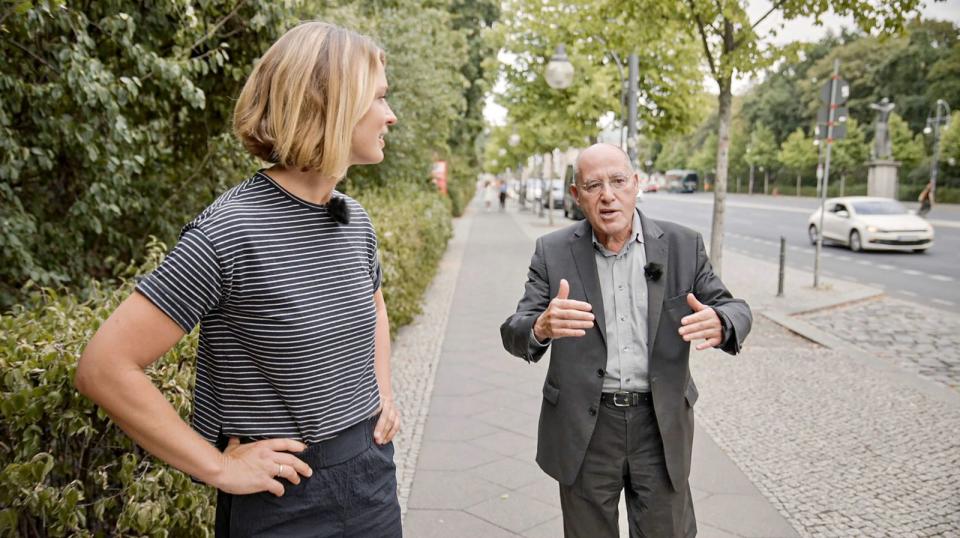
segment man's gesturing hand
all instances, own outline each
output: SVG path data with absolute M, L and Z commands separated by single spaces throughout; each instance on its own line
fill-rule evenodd
M 678 330 L 684 341 L 688 342 L 701 339 L 707 340 L 696 346 L 697 351 L 720 345 L 723 341 L 722 324 L 717 313 L 714 309 L 699 302 L 691 292 L 687 297 L 687 303 L 693 309 L 694 313 L 681 319 L 682 327 Z
M 569 284 L 565 279 L 561 279 L 557 296 L 551 300 L 547 308 L 538 318 L 534 325 L 534 335 L 540 343 L 548 339 L 568 337 L 579 337 L 585 335 L 585 330 L 591 328 L 594 322 L 594 316 L 591 312 L 592 306 L 586 302 L 568 299 L 569 291 Z

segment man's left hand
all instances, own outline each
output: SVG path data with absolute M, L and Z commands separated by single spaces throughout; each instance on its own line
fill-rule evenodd
M 678 332 L 686 342 L 702 339 L 706 341 L 695 346 L 697 350 L 703 350 L 720 345 L 723 341 L 722 323 L 716 311 L 712 308 L 699 302 L 691 292 L 687 297 L 687 303 L 693 309 L 694 313 L 681 319 L 682 326 Z
M 374 430 L 374 441 L 379 445 L 384 445 L 390 442 L 394 437 L 400 428 L 400 414 L 392 398 L 381 397 L 382 404 L 379 417 Z

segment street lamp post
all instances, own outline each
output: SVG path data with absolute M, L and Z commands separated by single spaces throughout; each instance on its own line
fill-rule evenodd
M 637 104 L 639 63 L 637 54 L 631 53 L 628 58 L 628 133 L 627 142 L 628 154 L 631 166 L 635 170 L 637 166 Z
M 632 167 L 637 169 L 637 105 L 639 70 L 639 58 L 634 52 L 627 57 L 628 69 L 627 77 L 624 76 L 623 67 L 619 56 L 614 52 L 606 50 L 616 65 L 621 79 L 621 94 L 620 98 L 621 108 L 621 121 L 626 123 L 627 131 L 626 148 Z M 548 64 L 545 77 L 548 84 L 555 89 L 565 89 L 573 82 L 573 68 L 566 54 L 564 45 L 558 45 L 555 53 Z M 606 49 L 607 42 L 600 37 L 594 36 Z M 623 109 L 624 99 L 627 104 L 627 113 L 625 118 Z M 621 127 L 621 146 L 624 143 Z
M 546 81 L 551 88 L 556 89 L 566 89 L 573 83 L 574 68 L 566 54 L 564 45 L 560 44 L 556 48 L 555 54 L 548 63 L 546 67 L 545 76 Z M 555 154 L 551 154 L 551 177 L 547 184 L 547 207 L 548 221 L 549 225 L 553 226 L 553 203 L 552 172 L 557 169 Z
M 934 137 L 934 152 L 933 161 L 931 169 L 930 190 L 931 200 L 935 194 L 940 156 L 940 142 L 941 126 L 946 129 L 946 124 L 949 122 L 950 114 L 949 106 L 946 101 L 942 99 L 938 99 L 935 106 L 936 110 L 935 114 L 935 118 L 927 118 L 927 125 L 924 129 L 924 134 L 930 134 L 932 130 Z M 942 109 L 945 113 L 941 114 Z
M 558 89 L 566 89 L 573 83 L 574 68 L 565 52 L 565 45 L 561 44 L 556 47 L 555 53 L 546 66 L 545 77 L 546 81 L 551 88 Z

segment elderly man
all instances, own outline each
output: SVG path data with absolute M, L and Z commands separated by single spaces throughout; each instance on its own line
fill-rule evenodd
M 600 143 L 583 151 L 577 162 L 577 181 L 569 188 L 587 220 L 539 238 L 532 258 L 524 294 L 516 311 L 500 327 L 506 351 L 534 363 L 551 345 L 553 349 L 544 385 L 536 460 L 544 471 L 559 481 L 565 536 L 589 538 L 618 536 L 618 501 L 625 490 L 631 537 L 695 537 L 696 525 L 688 481 L 694 428 L 693 409 L 698 393 L 689 371 L 689 342 L 698 342 L 697 349 L 716 347 L 736 355 L 751 327 L 752 315 L 745 301 L 734 299 L 712 269 L 699 233 L 673 223 L 650 220 L 634 207 L 639 185 L 625 153 L 615 146 Z

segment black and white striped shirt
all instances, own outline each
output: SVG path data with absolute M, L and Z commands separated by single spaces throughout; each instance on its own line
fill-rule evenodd
M 216 444 L 219 434 L 257 439 L 288 437 L 312 444 L 330 437 L 373 414 L 380 404 L 374 369 L 376 313 L 373 297 L 382 280 L 374 229 L 367 213 L 355 200 L 346 197 L 351 217 L 349 225 L 334 222 L 325 206 L 312 204 L 293 196 L 261 172 L 226 192 L 183 229 L 178 243 L 158 268 L 139 283 L 136 288 L 187 332 L 200 322 L 193 427 L 207 440 Z

